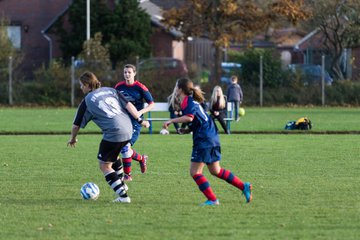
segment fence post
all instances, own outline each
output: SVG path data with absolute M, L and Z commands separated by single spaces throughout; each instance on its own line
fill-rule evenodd
M 326 105 L 325 104 L 325 57 L 326 56 L 322 55 L 322 59 L 321 74 L 321 84 L 322 100 L 322 106 Z
M 260 56 L 260 71 L 259 75 L 260 79 L 260 105 L 262 108 L 263 104 L 263 56 Z
M 75 58 L 76 57 L 72 56 L 71 61 L 71 107 L 74 107 L 75 97 L 75 88 L 74 90 L 75 86 Z
M 12 71 L 13 59 L 11 55 L 9 58 L 9 64 L 8 68 L 9 74 L 9 84 L 8 88 L 9 94 L 9 104 L 12 105 L 13 105 L 13 95 L 12 80 L 13 82 L 12 75 Z

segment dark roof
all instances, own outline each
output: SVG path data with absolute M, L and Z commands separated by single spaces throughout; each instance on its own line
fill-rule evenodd
M 151 22 L 155 25 L 164 29 L 165 29 L 164 25 L 161 22 L 162 17 L 162 13 L 163 9 L 162 8 L 151 1 L 147 0 L 142 0 L 140 3 L 140 7 L 146 11 L 150 16 L 151 18 Z M 182 37 L 183 34 L 181 32 L 174 29 L 172 29 L 168 32 L 175 37 Z
M 186 2 L 183 0 L 150 0 L 150 2 L 154 3 L 156 5 L 165 10 L 168 10 L 174 7 L 177 8 L 183 5 Z

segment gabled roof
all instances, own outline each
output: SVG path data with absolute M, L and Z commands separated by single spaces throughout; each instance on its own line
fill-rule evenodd
M 150 0 L 152 3 L 165 10 L 168 10 L 172 8 L 177 8 L 183 5 L 184 4 L 184 0 Z
M 140 0 L 140 7 L 146 11 L 150 16 L 151 18 L 151 22 L 155 25 L 161 28 L 165 29 L 165 27 L 161 22 L 162 18 L 163 19 L 162 15 L 163 9 L 158 6 L 152 2 L 148 0 Z M 179 38 L 183 36 L 183 35 L 181 32 L 174 29 L 172 29 L 168 32 L 175 37 Z

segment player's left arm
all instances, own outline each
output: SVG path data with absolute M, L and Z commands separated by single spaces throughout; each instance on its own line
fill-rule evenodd
M 155 104 L 152 96 L 149 90 L 145 87 L 144 86 L 143 93 L 143 98 L 146 102 L 148 105 L 144 108 L 139 111 L 140 114 L 142 115 L 146 113 L 151 111 L 154 107 Z
M 138 123 L 142 125 L 142 126 L 147 128 L 151 125 L 150 124 L 149 122 L 142 119 L 141 117 L 142 113 L 141 115 L 140 113 L 132 103 L 128 101 L 122 93 L 118 92 L 117 92 L 119 99 L 120 105 L 121 105 L 126 108 L 126 109 L 131 116 L 138 121 Z
M 149 104 L 144 108 L 139 111 L 141 117 L 142 114 L 143 116 L 143 114 L 148 112 L 152 110 L 155 104 L 154 102 L 149 102 L 151 103 L 147 103 Z

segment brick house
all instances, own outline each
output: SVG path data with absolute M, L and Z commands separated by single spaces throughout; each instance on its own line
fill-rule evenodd
M 62 57 L 57 37 L 48 31 L 60 16 L 66 15 L 66 13 L 73 0 L 53 0 L 49 1 L 41 0 L 0 0 L 0 15 L 9 19 L 10 23 L 8 27 L 8 34 L 12 41 L 14 46 L 24 53 L 24 60 L 21 69 L 30 76 L 32 72 L 43 64 L 48 64 L 51 59 Z M 184 51 L 184 41 L 177 40 L 181 38 L 181 33 L 175 30 L 166 32 L 160 21 L 162 8 L 152 2 L 165 3 L 165 7 L 170 7 L 172 1 L 157 1 L 141 0 L 140 5 L 151 17 L 152 26 L 154 29 L 154 33 L 149 40 L 152 46 L 152 56 L 156 57 L 159 56 L 174 57 L 182 60 L 185 58 Z M 109 6 L 113 5 L 114 0 L 109 0 Z
M 72 2 L 72 0 L 54 0 L 50 1 L 38 0 L 2 0 L 0 3 L 0 16 L 6 18 L 10 21 L 10 25 L 8 27 L 8 33 L 14 46 L 20 50 L 21 50 L 24 55 L 24 61 L 21 67 L 25 73 L 30 73 L 35 69 L 48 62 L 50 58 L 60 56 L 61 54 L 57 47 L 53 45 L 57 44 L 52 38 L 43 31 L 52 23 L 56 17 L 64 12 Z M 52 52 L 48 50 L 52 48 Z

